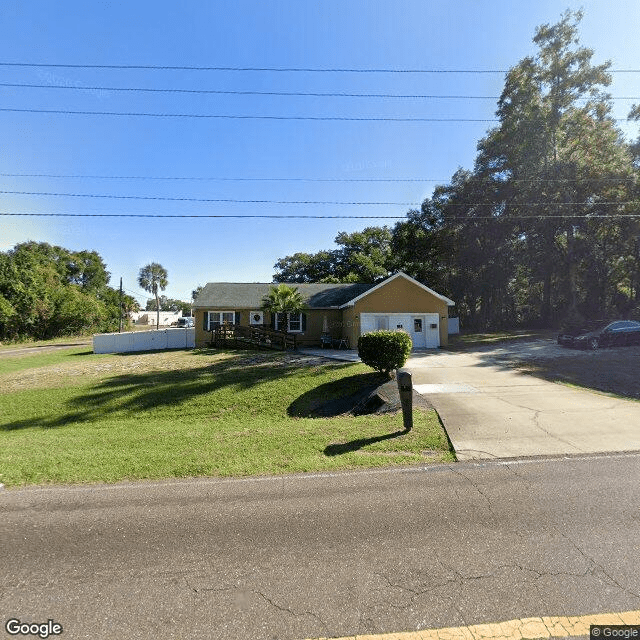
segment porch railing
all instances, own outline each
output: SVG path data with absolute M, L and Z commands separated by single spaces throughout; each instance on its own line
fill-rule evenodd
M 212 346 L 220 347 L 227 346 L 287 350 L 293 350 L 297 349 L 296 335 L 287 333 L 262 326 L 247 326 L 226 324 L 214 327 L 211 331 L 212 336 L 211 341 Z

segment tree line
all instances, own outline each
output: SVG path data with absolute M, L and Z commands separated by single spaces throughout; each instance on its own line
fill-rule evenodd
M 72 251 L 42 242 L 24 242 L 5 252 L 0 252 L 0 341 L 15 341 L 25 339 L 44 339 L 68 335 L 78 335 L 95 332 L 118 331 L 121 316 L 138 309 L 138 303 L 134 298 L 108 286 L 110 275 L 100 255 L 94 251 Z
M 605 89 L 611 83 L 610 64 L 592 65 L 593 50 L 580 46 L 577 29 L 583 13 L 566 11 L 558 23 L 538 27 L 535 33 L 536 55 L 525 58 L 508 71 L 497 107 L 498 124 L 479 141 L 473 170 L 458 170 L 447 184 L 436 187 L 432 195 L 393 227 L 369 227 L 360 232 L 338 234 L 335 241 L 339 248 L 311 254 L 297 253 L 277 261 L 274 282 L 376 282 L 399 269 L 456 301 L 463 327 L 479 329 L 521 326 L 555 326 L 560 323 L 612 317 L 640 317 L 640 216 L 638 178 L 640 166 L 640 140 L 627 142 L 612 115 L 612 99 Z M 640 106 L 634 106 L 628 118 L 640 121 Z

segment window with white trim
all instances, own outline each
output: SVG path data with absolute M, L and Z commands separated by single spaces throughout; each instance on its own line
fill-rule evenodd
M 288 332 L 302 332 L 302 315 L 299 311 L 298 313 L 292 313 L 288 314 Z
M 302 332 L 302 315 L 301 311 L 296 313 L 280 313 L 276 314 L 275 323 L 275 328 L 278 330 L 285 330 L 285 325 L 287 331 L 293 333 Z
M 224 324 L 235 324 L 235 311 L 208 311 L 208 326 L 210 330 L 217 326 Z

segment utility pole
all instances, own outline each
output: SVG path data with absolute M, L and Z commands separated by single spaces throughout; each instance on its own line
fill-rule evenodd
M 121 333 L 123 328 L 123 294 L 122 281 L 122 277 L 120 277 L 119 300 L 120 298 L 119 310 L 120 308 L 119 329 L 119 333 Z

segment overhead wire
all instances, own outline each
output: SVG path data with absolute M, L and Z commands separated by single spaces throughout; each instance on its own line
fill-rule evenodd
M 293 214 L 289 215 L 269 214 L 175 214 L 114 213 L 77 213 L 55 212 L 0 212 L 0 216 L 91 218 L 139 218 L 170 219 L 307 219 L 387 219 L 401 220 L 406 219 L 407 215 L 315 215 Z M 588 214 L 509 215 L 499 216 L 492 215 L 454 216 L 447 216 L 446 220 L 461 220 L 471 222 L 478 220 L 489 220 L 500 222 L 522 219 L 583 219 L 640 218 L 640 213 L 617 213 L 599 214 Z
M 249 66 L 221 66 L 171 65 L 116 64 L 44 63 L 0 61 L 0 67 L 55 68 L 94 69 L 187 71 L 257 72 L 318 73 L 359 73 L 368 74 L 372 73 L 389 74 L 504 74 L 510 69 L 437 69 L 415 68 L 352 68 L 330 67 L 288 67 L 266 66 L 255 67 Z M 640 69 L 608 69 L 607 73 L 640 73 Z
M 168 93 L 228 95 L 252 95 L 298 97 L 339 97 L 362 98 L 403 99 L 459 99 L 498 100 L 500 96 L 474 95 L 404 94 L 382 93 L 319 92 L 285 91 L 231 90 L 209 89 L 169 88 L 95 86 L 88 85 L 58 84 L 48 83 L 44 84 L 0 82 L 0 87 L 15 88 L 59 89 L 64 90 L 86 91 Z M 610 100 L 640 100 L 640 96 L 621 96 L 617 97 L 609 96 Z
M 17 108 L 6 108 L 2 107 L 0 112 L 29 113 L 35 113 L 67 115 L 117 116 L 124 117 L 182 118 L 205 119 L 265 120 L 324 121 L 350 121 L 373 122 L 446 122 L 459 123 L 463 122 L 482 123 L 498 122 L 498 119 L 478 118 L 437 118 L 415 117 L 393 117 L 305 116 L 223 114 L 164 113 L 144 112 L 125 112 L 55 109 Z M 615 121 L 626 121 L 626 118 Z
M 435 179 L 431 178 L 407 177 L 391 178 L 331 178 L 309 177 L 257 177 L 235 176 L 230 177 L 214 176 L 152 176 L 118 175 L 74 174 L 26 173 L 10 173 L 0 172 L 0 177 L 52 178 L 57 179 L 90 179 L 123 180 L 176 181 L 235 181 L 262 182 L 275 181 L 294 182 L 298 181 L 303 182 L 425 182 L 446 183 L 450 180 L 446 178 Z M 530 182 L 583 182 L 582 178 L 517 178 L 506 180 L 511 183 Z M 593 182 L 636 182 L 636 177 L 618 177 L 616 178 L 599 178 Z
M 219 203 L 276 204 L 313 205 L 339 205 L 376 206 L 380 205 L 389 206 L 417 206 L 421 203 L 409 202 L 375 202 L 324 201 L 306 200 L 280 200 L 258 199 L 212 198 L 157 196 L 123 195 L 105 194 L 89 194 L 21 191 L 0 190 L 0 194 L 19 195 L 88 198 L 165 201 L 188 202 Z
M 209 198 L 158 196 L 125 195 L 109 194 L 95 194 L 0 190 L 0 194 L 13 195 L 46 196 L 82 198 L 157 201 L 185 202 L 220 203 L 265 204 L 290 205 L 326 205 L 353 206 L 420 206 L 421 202 L 358 201 L 310 200 L 243 199 L 231 198 Z M 536 206 L 617 206 L 640 205 L 640 201 L 612 201 L 578 202 L 571 201 L 553 202 L 513 202 L 513 206 L 531 207 Z M 501 203 L 485 202 L 478 202 L 474 203 L 448 203 L 447 206 L 495 206 Z
M 0 108 L 0 112 L 33 113 L 78 115 L 224 119 L 395 122 L 492 123 L 500 120 L 484 118 L 466 118 L 307 116 L 126 112 L 55 109 L 15 108 Z M 354 73 L 504 73 L 504 70 L 438 69 L 386 69 L 225 67 L 162 66 L 152 65 L 95 65 L 16 63 L 0 62 L 0 67 L 49 67 L 103 69 L 143 69 L 166 70 L 330 72 Z M 41 85 L 22 83 L 0 83 L 0 86 L 115 91 L 132 91 L 184 93 L 335 97 L 462 99 L 494 99 L 494 96 L 445 96 L 410 94 L 341 93 L 236 91 L 126 87 L 75 86 L 45 84 Z M 421 206 L 418 202 L 354 202 L 332 201 L 172 197 L 13 191 L 0 191 L 4 194 L 68 197 L 179 201 L 188 202 L 305 205 L 377 206 Z M 447 182 L 442 180 L 423 178 L 293 178 L 203 177 L 101 176 L 68 176 L 52 174 L 15 174 L 5 173 L 4 177 L 33 177 L 160 180 L 276 181 L 341 182 Z M 90 217 L 208 217 L 341 218 L 345 217 L 402 219 L 406 216 L 275 216 L 211 215 L 89 214 L 0 213 L 0 215 L 38 215 Z M 585 206 L 593 203 L 553 203 L 558 206 Z M 518 206 L 549 206 L 549 202 L 519 204 Z M 634 214 L 608 214 L 607 217 L 638 217 Z M 639 204 L 634 202 L 613 202 L 598 204 L 615 205 Z M 640 70 L 609 70 L 616 73 L 634 73 Z M 549 182 L 569 182 L 570 179 L 545 179 Z M 611 178 L 605 180 L 622 181 L 634 179 Z M 476 206 L 489 206 L 493 203 L 476 203 Z M 635 97 L 622 97 L 617 99 L 633 100 Z M 577 217 L 561 215 L 544 217 Z M 529 180 L 533 182 L 543 182 L 538 179 Z M 618 122 L 629 119 L 613 119 Z M 518 183 L 528 179 L 517 179 Z
M 125 112 L 55 109 L 17 108 L 6 108 L 2 107 L 0 112 L 33 113 L 68 115 L 113 116 L 128 117 L 179 118 L 208 119 L 262 120 L 289 121 L 349 121 L 372 122 L 420 122 L 443 123 L 497 123 L 500 119 L 492 118 L 443 118 L 421 117 L 393 117 L 383 116 L 377 117 L 325 116 L 257 115 L 231 114 L 157 113 L 151 112 Z M 615 122 L 628 122 L 630 118 L 610 118 Z

